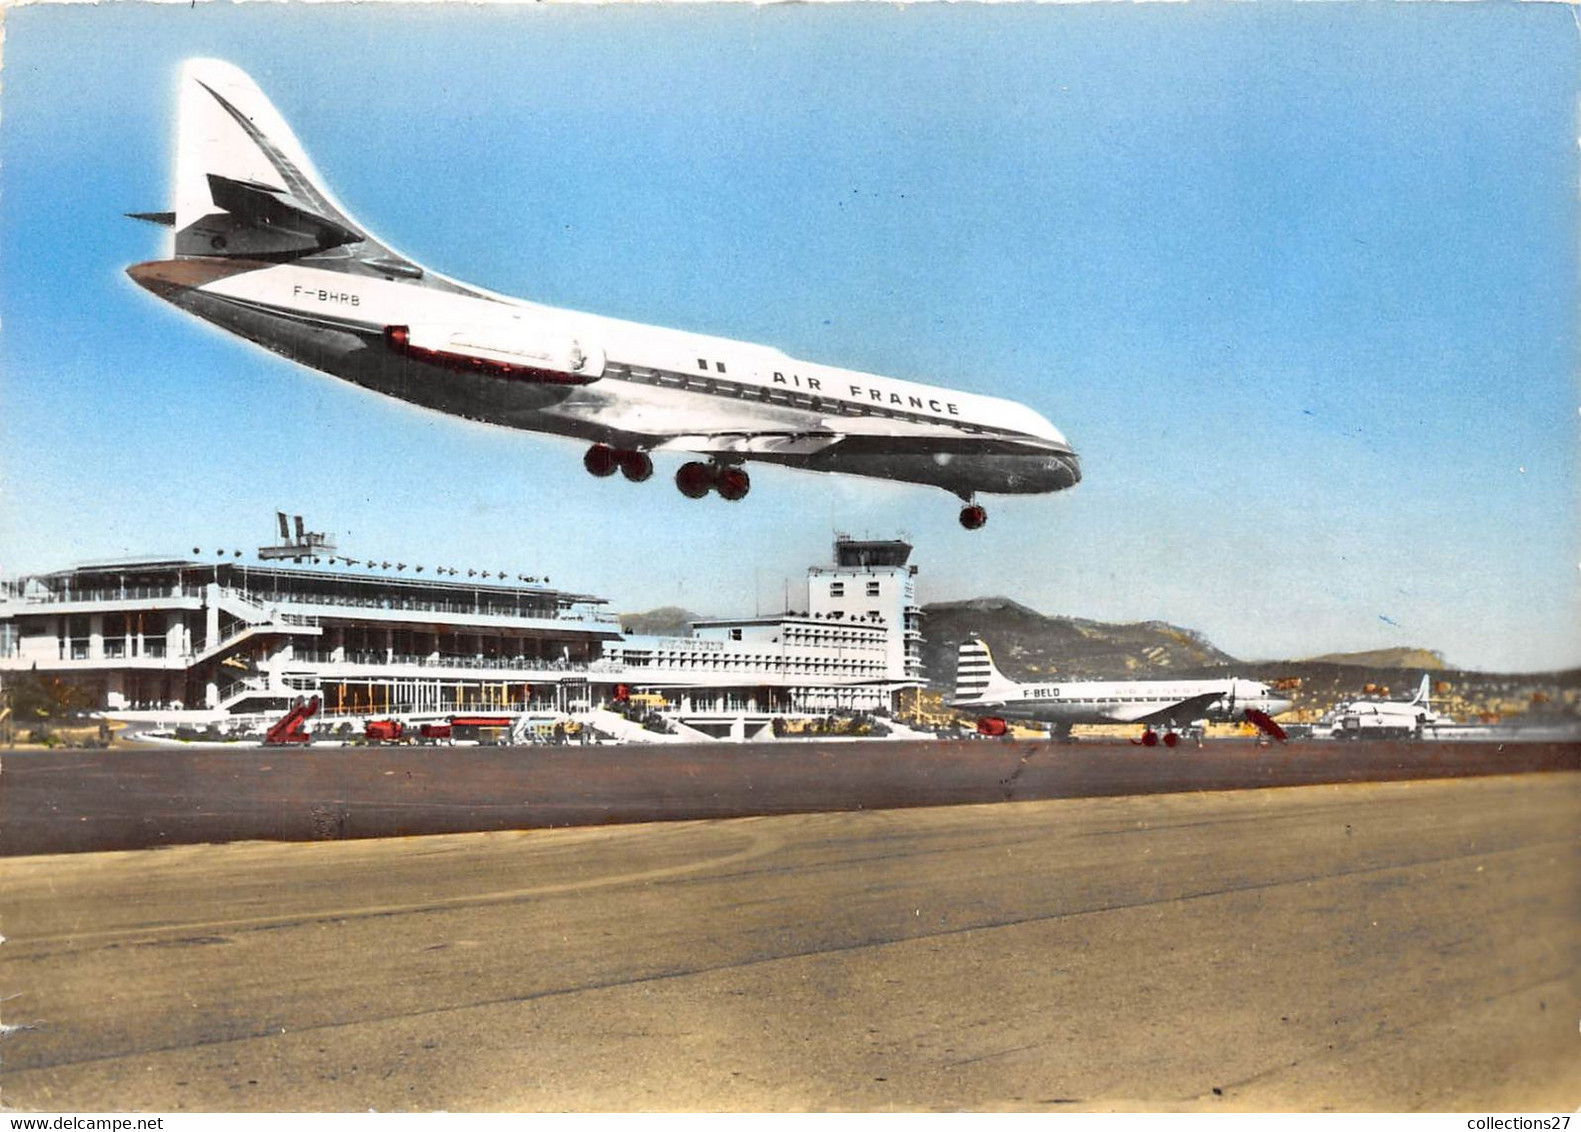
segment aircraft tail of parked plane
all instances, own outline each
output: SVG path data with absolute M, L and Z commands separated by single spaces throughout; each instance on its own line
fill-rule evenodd
M 1280 735 L 1278 727 L 1268 728 L 1273 716 L 1291 708 L 1291 701 L 1275 693 L 1267 684 L 1237 677 L 1207 680 L 1077 681 L 1058 683 L 1023 684 L 1009 680 L 995 665 L 986 642 L 970 637 L 959 645 L 956 684 L 951 706 L 980 713 L 982 723 L 1000 724 L 1006 717 L 1046 723 L 1056 732 L 1067 735 L 1074 724 L 1138 723 L 1146 727 L 1142 742 L 1158 742 L 1153 726 L 1165 727 L 1164 742 L 1174 746 L 1175 731 L 1210 719 L 1250 721 L 1265 733 Z M 987 731 L 1002 731 L 1002 726 L 983 728 Z
M 977 493 L 1047 493 L 1070 487 L 1081 479 L 1077 456 L 1061 432 L 1029 407 L 1009 400 L 798 360 L 771 347 L 552 308 L 492 293 L 436 274 L 375 238 L 331 195 L 286 121 L 247 75 L 227 62 L 194 58 L 181 69 L 173 211 L 130 214 L 172 229 L 168 257 L 128 268 L 134 281 L 183 310 L 312 368 L 422 407 L 490 423 L 583 441 L 588 472 L 640 482 L 652 477 L 654 452 L 681 456 L 675 484 L 688 497 L 743 498 L 749 490 L 748 462 L 933 485 L 961 496 L 961 525 L 973 530 L 987 521 Z
M 954 696 L 955 702 L 965 703 L 975 700 L 998 701 L 1016 692 L 1017 685 L 1004 676 L 995 664 L 987 644 L 978 638 L 969 638 L 961 643 L 958 650 L 956 682 Z

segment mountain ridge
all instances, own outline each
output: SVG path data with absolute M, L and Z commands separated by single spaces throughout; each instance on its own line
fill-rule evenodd
M 927 684 L 943 690 L 953 689 L 957 649 L 962 639 L 978 635 L 989 643 L 996 665 L 1012 680 L 1144 678 L 1177 675 L 1182 677 L 1236 674 L 1253 677 L 1260 672 L 1279 676 L 1321 671 L 1329 679 L 1396 683 L 1404 672 L 1514 679 L 1553 678 L 1568 686 L 1577 676 L 1577 669 L 1540 673 L 1477 673 L 1451 666 L 1437 650 L 1407 646 L 1293 658 L 1244 659 L 1221 650 L 1201 631 L 1158 619 L 1122 623 L 1074 616 L 1043 614 L 1012 598 L 996 595 L 927 603 L 922 608 L 922 653 Z M 661 636 L 689 636 L 691 623 L 715 618 L 677 606 L 663 606 L 651 610 L 618 614 L 623 632 Z
M 1187 669 L 1224 668 L 1242 662 L 1217 647 L 1198 631 L 1159 620 L 1119 623 L 1074 617 L 1045 615 L 1007 597 L 997 596 L 931 603 L 923 607 L 923 661 L 930 684 L 936 687 L 953 687 L 956 656 L 961 641 L 979 636 L 989 644 L 996 664 L 1011 680 L 1088 679 L 1154 675 Z

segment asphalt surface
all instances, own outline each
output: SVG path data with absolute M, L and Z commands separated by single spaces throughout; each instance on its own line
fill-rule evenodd
M 0 855 L 89 851 L 237 840 L 325 840 L 796 813 L 1478 775 L 1534 770 L 1581 769 L 1581 743 L 1297 743 L 1263 748 L 1243 739 L 1166 750 L 1123 743 L 967 742 L 785 742 L 735 745 L 260 749 L 179 747 L 0 753 Z
M 1581 1100 L 1581 915 L 1580 772 L 1085 799 L 320 843 L 247 843 L 0 859 L 4 1105 L 48 1111 L 179 1110 L 1026 1109 L 1571 1111 Z

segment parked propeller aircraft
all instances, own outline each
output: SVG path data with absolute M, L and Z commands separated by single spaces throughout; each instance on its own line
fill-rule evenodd
M 985 642 L 971 637 L 959 645 L 956 685 L 950 706 L 983 714 L 978 727 L 986 733 L 1003 733 L 1005 718 L 1047 723 L 1056 737 L 1068 738 L 1073 724 L 1137 723 L 1145 726 L 1140 742 L 1150 746 L 1161 740 L 1153 726 L 1164 727 L 1163 744 L 1173 747 L 1178 743 L 1178 732 L 1207 720 L 1248 720 L 1266 732 L 1265 721 L 1291 707 L 1293 702 L 1277 695 L 1267 684 L 1240 678 L 1208 680 L 1138 681 L 1114 682 L 1103 681 L 1027 684 L 1013 683 L 999 671 Z
M 649 480 L 655 451 L 692 457 L 675 472 L 676 486 L 688 497 L 744 498 L 750 488 L 747 461 L 939 486 L 962 498 L 961 524 L 973 530 L 987 521 L 978 493 L 1047 493 L 1070 487 L 1080 480 L 1079 460 L 1065 437 L 1036 411 L 1013 401 L 798 360 L 774 348 L 563 310 L 494 294 L 433 273 L 372 236 L 329 194 L 286 122 L 247 75 L 224 61 L 196 59 L 184 63 L 180 85 L 173 212 L 129 214 L 173 229 L 169 257 L 128 267 L 134 281 L 177 307 L 301 364 L 420 406 L 481 421 L 589 442 L 583 463 L 591 474 Z

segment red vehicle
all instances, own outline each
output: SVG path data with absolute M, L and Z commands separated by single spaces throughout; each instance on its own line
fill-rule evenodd
M 452 723 L 422 723 L 419 728 L 418 737 L 420 742 L 428 743 L 452 740 Z
M 264 740 L 264 746 L 305 745 L 311 742 L 311 735 L 305 727 L 305 722 L 317 713 L 320 700 L 316 696 L 310 699 L 299 698 L 287 714 L 269 728 Z
M 400 721 L 386 719 L 384 720 L 369 720 L 365 726 L 365 740 L 371 743 L 386 742 L 401 742 L 404 736 L 404 728 Z

